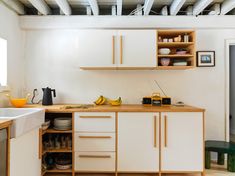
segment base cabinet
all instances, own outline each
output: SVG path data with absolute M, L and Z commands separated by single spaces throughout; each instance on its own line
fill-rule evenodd
M 158 138 L 159 130 L 158 124 L 159 117 L 159 113 L 142 113 L 139 112 L 135 113 L 118 113 L 118 160 L 118 164 L 117 172 L 159 172 L 159 136 Z
M 185 172 L 186 171 L 194 171 L 203 172 L 203 164 L 204 160 L 203 151 L 203 114 L 199 112 L 200 113 L 194 112 L 190 112 L 180 113 L 170 112 L 168 113 L 161 113 L 161 125 L 162 129 L 161 134 L 162 143 L 161 150 L 161 168 L 162 172 L 167 171 Z

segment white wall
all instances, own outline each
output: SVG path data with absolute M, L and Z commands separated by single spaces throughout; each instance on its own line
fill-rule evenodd
M 7 81 L 12 91 L 12 95 L 17 96 L 21 96 L 23 90 L 24 80 L 23 73 L 24 67 L 23 52 L 23 33 L 19 26 L 19 17 L 13 12 L 7 8 L 0 1 L 0 37 L 6 39 L 8 43 L 8 60 L 7 65 L 8 63 Z M 5 106 L 9 103 L 8 102 L 3 94 L 1 94 L 0 97 L 0 107 Z
M 224 107 L 225 98 L 224 94 L 225 88 L 224 84 L 225 80 L 225 60 L 224 45 L 225 39 L 231 38 L 235 38 L 235 30 L 229 29 L 201 29 L 197 30 L 197 50 L 216 50 L 216 67 L 212 68 L 197 68 L 192 70 L 178 71 L 85 71 L 79 70 L 78 59 L 77 40 L 76 36 L 77 30 L 63 29 L 58 30 L 54 29 L 46 30 L 28 30 L 26 33 L 25 55 L 26 61 L 26 86 L 29 92 L 35 88 L 39 89 L 43 87 L 49 86 L 56 89 L 58 97 L 55 100 L 56 103 L 91 103 L 101 94 L 110 98 L 122 97 L 125 103 L 141 103 L 141 98 L 154 92 L 160 91 L 154 83 L 154 80 L 158 80 L 163 89 L 167 92 L 168 95 L 173 97 L 174 102 L 180 100 L 191 105 L 201 107 L 206 109 L 206 135 L 207 139 L 217 139 L 224 140 L 225 136 L 225 105 Z

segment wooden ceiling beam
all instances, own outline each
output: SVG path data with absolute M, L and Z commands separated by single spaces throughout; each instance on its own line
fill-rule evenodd
M 72 10 L 67 0 L 55 0 L 58 5 L 63 13 L 66 15 L 71 15 L 72 14 Z
M 3 3 L 9 8 L 14 11 L 18 14 L 20 15 L 24 15 L 25 13 L 24 7 L 22 3 L 18 1 L 14 0 L 2 0 Z
M 29 0 L 29 1 L 38 11 L 40 13 L 43 15 L 47 15 L 51 14 L 51 10 L 44 0 Z
M 193 15 L 195 15 L 195 16 L 200 14 L 207 6 L 213 2 L 213 0 L 199 0 L 194 4 L 193 9 Z
M 120 16 L 122 15 L 122 2 L 123 4 L 122 0 L 117 0 L 117 15 Z
M 177 15 L 177 14 L 182 7 L 186 1 L 187 0 L 174 0 L 171 5 L 170 8 L 170 15 L 175 15 L 173 16 Z
M 222 5 L 221 8 L 221 15 L 225 15 L 226 14 L 235 8 L 235 0 L 225 0 Z
M 149 15 L 150 12 L 153 4 L 154 2 L 154 0 L 145 0 L 144 9 L 144 15 Z
M 91 7 L 93 14 L 94 15 L 96 16 L 99 15 L 99 9 L 97 0 L 88 0 L 89 3 Z

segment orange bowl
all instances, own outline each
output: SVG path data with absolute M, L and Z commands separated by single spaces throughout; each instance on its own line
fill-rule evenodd
M 25 98 L 21 98 L 23 99 L 10 99 L 11 104 L 15 107 L 17 108 L 21 108 L 22 107 L 27 103 L 27 99 Z

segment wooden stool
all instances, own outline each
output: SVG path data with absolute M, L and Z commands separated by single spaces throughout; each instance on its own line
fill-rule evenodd
M 205 167 L 206 169 L 210 169 L 211 167 L 211 152 L 216 152 L 218 153 L 217 164 L 222 165 L 224 165 L 224 154 L 228 154 L 227 170 L 231 172 L 235 172 L 235 144 L 230 142 L 218 141 L 206 141 L 205 148 Z

